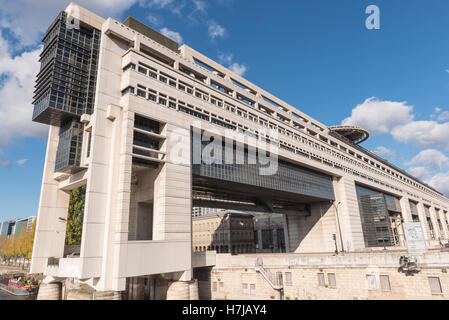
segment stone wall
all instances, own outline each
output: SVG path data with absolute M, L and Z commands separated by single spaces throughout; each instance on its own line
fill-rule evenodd
M 262 258 L 264 268 L 275 282 L 281 272 L 284 286 L 283 299 L 290 300 L 342 299 L 349 300 L 382 299 L 449 299 L 449 275 L 446 269 L 449 264 L 449 252 L 432 252 L 422 255 L 416 255 L 421 271 L 412 275 L 408 275 L 398 271 L 399 263 L 399 257 L 405 252 L 389 253 L 367 253 L 347 254 L 335 256 L 329 255 L 244 255 L 235 256 L 227 255 L 217 255 L 217 265 L 211 269 L 210 279 L 204 278 L 199 282 L 200 298 L 225 299 L 281 299 L 281 293 L 273 289 L 260 273 L 254 269 L 256 257 Z M 442 293 L 432 292 L 429 277 L 441 285 Z M 368 278 L 374 287 L 369 287 Z M 320 285 L 319 276 L 322 280 Z

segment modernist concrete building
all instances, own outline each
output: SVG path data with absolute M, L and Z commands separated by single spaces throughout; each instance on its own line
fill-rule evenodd
M 336 242 L 339 252 L 406 250 L 403 223 L 418 221 L 424 233 L 427 249 L 438 248 L 448 240 L 449 200 L 436 190 L 357 144 L 368 137 L 367 131 L 356 127 L 328 127 L 266 91 L 184 44 L 180 47 L 173 41 L 131 18 L 122 23 L 111 18 L 104 19 L 72 3 L 56 19 L 47 30 L 36 87 L 33 120 L 50 125 L 31 272 L 44 274 L 49 284 L 77 278 L 94 291 L 93 297 L 118 297 L 120 292 L 128 292 L 127 297 L 143 297 L 154 288 L 146 297 L 173 298 L 173 292 L 183 292 L 188 299 L 196 296 L 192 269 L 211 264 L 207 256 L 202 260 L 192 253 L 192 206 L 282 214 L 285 233 L 285 247 L 288 254 L 318 253 L 333 254 Z M 87 186 L 80 256 L 76 258 L 63 257 L 69 191 L 83 185 Z M 230 132 L 236 134 L 230 149 L 220 144 L 208 154 L 208 142 L 217 142 L 216 137 Z M 234 161 L 222 164 L 195 161 L 195 157 L 206 154 L 213 159 L 221 150 Z M 275 161 L 277 170 L 271 174 L 262 173 L 267 164 L 255 160 L 253 149 Z M 195 137 L 213 132 L 215 136 L 202 142 Z M 236 161 L 241 145 L 245 158 L 243 164 Z

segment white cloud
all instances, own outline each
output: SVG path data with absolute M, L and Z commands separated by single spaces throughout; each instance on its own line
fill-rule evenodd
M 25 159 L 21 159 L 17 160 L 17 165 L 18 165 L 20 166 L 25 164 L 29 159 L 23 158 Z
M 243 76 L 246 71 L 247 71 L 247 67 L 246 65 L 233 62 L 233 54 L 229 54 L 219 53 L 218 57 L 220 64 L 221 64 L 228 67 L 227 68 L 241 76 Z
M 437 120 L 440 121 L 445 121 L 449 120 L 449 111 L 445 111 L 441 112 L 438 116 Z
M 173 0 L 143 0 L 145 1 L 140 1 L 140 3 L 142 6 L 146 6 L 150 8 L 156 8 L 158 9 L 165 8 L 169 5 L 173 3 Z
M 447 197 L 449 197 L 449 172 L 438 173 L 426 181 L 429 185 L 433 187 L 437 190 L 442 193 Z
M 204 1 L 200 0 L 192 0 L 192 1 L 194 5 L 194 11 L 198 11 L 204 13 L 206 13 L 206 3 Z
M 441 152 L 437 150 L 433 149 L 428 149 L 420 152 L 410 161 L 405 165 L 409 166 L 424 165 L 429 166 L 436 170 L 440 170 L 449 164 L 449 158 Z
M 180 33 L 173 31 L 165 27 L 160 30 L 160 31 L 162 34 L 170 38 L 175 41 L 179 44 L 182 44 L 183 42 L 182 35 L 181 37 Z
M 0 118 L 2 121 L 0 128 L 0 147 L 8 145 L 13 139 L 30 136 L 39 137 L 44 137 L 48 130 L 47 126 L 37 123 L 31 121 L 33 108 L 32 101 L 35 79 L 40 67 L 39 58 L 41 47 L 31 51 L 26 51 L 21 54 L 14 57 L 10 54 L 8 43 L 0 36 L 0 75 L 4 78 L 0 85 Z
M 60 11 L 64 10 L 70 1 L 50 0 L 16 0 L 14 1 L 3 1 L 0 12 L 0 28 L 7 28 L 17 39 L 20 47 L 25 47 L 34 45 L 41 40 L 43 33 Z M 115 17 L 136 3 L 137 0 L 77 0 L 76 3 L 92 11 L 97 14 L 106 18 L 110 16 Z
M 372 134 L 382 134 L 390 132 L 395 127 L 401 124 L 409 123 L 414 117 L 412 113 L 414 107 L 406 105 L 406 102 L 397 102 L 384 100 L 380 100 L 375 97 L 367 98 L 362 104 L 357 105 L 352 111 L 352 115 L 342 121 L 342 125 L 356 125 L 365 128 Z
M 219 37 L 224 37 L 226 34 L 226 29 L 212 20 L 208 22 L 208 29 L 209 37 L 213 40 Z
M 429 171 L 426 167 L 418 166 L 420 167 L 412 167 L 407 170 L 411 175 L 419 179 L 423 179 L 427 177 L 428 176 L 430 172 Z
M 220 63 L 223 64 L 229 65 L 232 64 L 233 58 L 233 54 L 229 54 L 219 53 L 218 58 Z
M 163 19 L 155 15 L 151 14 L 148 14 L 146 18 L 149 23 L 155 26 L 159 26 L 162 22 Z
M 410 142 L 420 147 L 437 146 L 442 148 L 449 149 L 449 122 L 443 123 L 439 123 L 435 121 L 414 121 L 398 126 L 392 129 L 391 133 L 394 139 L 400 142 Z
M 386 147 L 382 146 L 379 146 L 373 150 L 374 153 L 380 156 L 385 156 L 393 158 L 398 158 L 399 156 L 399 154 L 395 151 Z
M 245 65 L 233 62 L 228 68 L 235 73 L 241 76 L 246 72 L 247 68 Z

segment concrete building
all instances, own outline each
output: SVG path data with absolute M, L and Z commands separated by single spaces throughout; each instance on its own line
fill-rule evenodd
M 17 236 L 21 234 L 21 232 L 29 232 L 32 230 L 32 226 L 35 220 L 36 220 L 36 216 L 31 216 L 29 217 L 16 219 L 14 220 L 7 221 L 0 223 L 0 235 L 3 236 L 7 237 L 12 235 L 16 235 Z
M 32 231 L 32 227 L 35 220 L 36 220 L 36 216 L 29 216 L 31 217 L 22 218 L 15 220 L 14 233 L 17 237 L 18 236 L 23 232 L 27 233 Z
M 215 208 L 194 207 L 193 207 L 192 210 L 192 217 L 197 217 L 202 216 L 208 214 L 221 212 L 222 210 Z
M 67 279 L 77 279 L 90 288 L 90 296 L 96 298 L 194 298 L 199 295 L 194 269 L 211 268 L 216 261 L 223 261 L 219 253 L 215 261 L 207 251 L 192 255 L 192 207 L 199 207 L 283 214 L 286 255 L 331 254 L 337 249 L 348 253 L 380 251 L 385 255 L 400 250 L 406 253 L 411 241 L 406 239 L 404 223 L 417 222 L 424 235 L 425 250 L 438 250 L 448 239 L 449 200 L 436 190 L 358 145 L 369 136 L 365 130 L 355 127 L 328 127 L 186 45 L 182 46 L 131 18 L 122 23 L 111 18 L 104 19 L 72 2 L 50 26 L 45 37 L 35 94 L 33 120 L 49 125 L 49 130 L 31 272 L 45 274 L 45 282 L 58 288 Z M 64 245 L 69 191 L 86 184 L 86 199 L 79 258 L 64 258 Z M 208 161 L 221 154 L 235 161 L 223 164 Z M 228 138 L 234 134 L 230 144 L 218 143 L 220 137 Z M 271 165 L 277 168 L 270 174 L 265 174 Z M 194 160 L 201 155 L 203 161 Z
M 219 213 L 209 213 L 192 219 L 192 246 L 193 252 L 212 250 L 222 253 L 230 253 L 234 254 L 241 253 L 254 253 L 255 249 L 253 216 L 248 214 L 233 212 L 221 212 Z

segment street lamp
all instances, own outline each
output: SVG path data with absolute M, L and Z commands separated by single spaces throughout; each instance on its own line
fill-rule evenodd
M 341 245 L 341 252 L 344 252 L 344 248 L 343 241 L 342 237 L 340 224 L 338 211 L 338 207 L 341 203 L 341 201 L 338 202 L 336 206 L 334 202 L 335 201 L 331 201 L 331 203 L 334 207 L 336 211 L 336 215 L 338 231 L 340 239 Z M 339 250 L 337 249 L 336 249 L 337 251 Z

